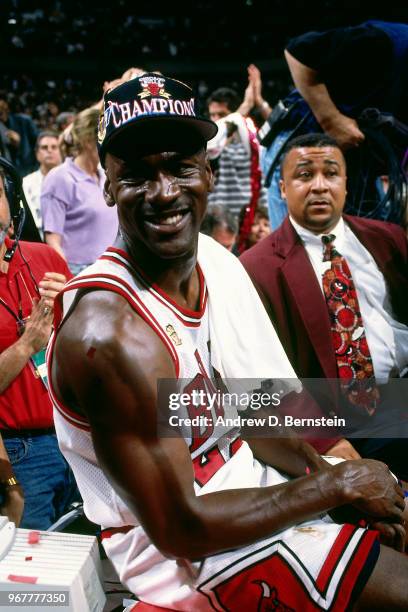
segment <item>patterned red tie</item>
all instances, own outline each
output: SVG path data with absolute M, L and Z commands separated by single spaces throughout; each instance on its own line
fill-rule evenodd
M 370 415 L 374 414 L 379 397 L 379 392 L 375 384 L 372 360 L 366 337 L 355 287 L 349 267 L 345 259 L 334 247 L 335 234 L 321 236 L 324 247 L 323 261 L 331 261 L 331 266 L 323 274 L 323 288 L 329 311 L 332 335 L 332 340 L 337 363 L 338 375 L 341 380 L 341 387 L 351 404 L 364 410 Z

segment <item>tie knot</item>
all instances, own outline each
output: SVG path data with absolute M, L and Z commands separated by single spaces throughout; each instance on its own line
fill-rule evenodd
M 321 238 L 324 245 L 327 245 L 331 243 L 335 240 L 336 236 L 334 234 L 331 234 L 327 235 L 323 235 L 322 238 Z

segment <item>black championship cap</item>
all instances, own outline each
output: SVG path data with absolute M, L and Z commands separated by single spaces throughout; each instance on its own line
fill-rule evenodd
M 133 151 L 147 154 L 159 151 L 177 151 L 184 150 L 192 152 L 197 150 L 216 135 L 217 127 L 215 123 L 196 114 L 195 102 L 191 88 L 182 82 L 153 73 L 146 73 L 106 92 L 104 96 L 104 109 L 99 121 L 98 135 L 99 153 L 102 164 L 108 151 L 119 157 L 127 155 Z

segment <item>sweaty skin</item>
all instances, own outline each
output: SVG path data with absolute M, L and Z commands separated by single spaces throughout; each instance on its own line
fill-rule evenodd
M 97 459 L 112 485 L 138 518 L 154 544 L 166 556 L 194 559 L 244 545 L 339 506 L 350 504 L 369 521 L 383 520 L 401 525 L 404 506 L 403 493 L 384 464 L 371 460 L 349 461 L 328 467 L 307 443 L 302 441 L 268 440 L 251 443 L 257 457 L 273 464 L 279 456 L 280 468 L 299 477 L 281 485 L 271 487 L 222 491 L 195 496 L 192 460 L 184 439 L 158 438 L 156 432 L 157 378 L 175 378 L 174 365 L 166 349 L 153 331 L 131 308 L 123 297 L 106 291 L 92 291 L 81 295 L 73 312 L 59 332 L 53 361 L 52 378 L 56 394 L 75 411 L 89 419 Z M 108 203 L 117 205 L 123 238 L 117 241 L 116 246 L 128 252 L 155 282 L 180 306 L 196 310 L 199 297 L 199 285 L 195 268 L 199 227 L 206 208 L 206 194 L 211 185 L 211 174 L 204 152 L 185 157 L 174 153 L 161 153 L 123 160 L 108 154 L 106 159 L 107 179 L 105 188 Z M 408 562 L 401 556 L 401 566 L 408 575 Z M 95 350 L 92 360 L 86 355 L 92 346 Z M 398 547 L 400 543 L 396 535 L 391 544 Z M 312 474 L 299 476 L 306 473 L 307 466 Z M 128 469 L 133 465 L 144 469 Z M 408 604 L 406 595 L 401 600 Z

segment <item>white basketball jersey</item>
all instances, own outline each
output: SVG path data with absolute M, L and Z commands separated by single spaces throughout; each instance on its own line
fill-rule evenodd
M 188 570 L 182 563 L 167 559 L 152 545 L 136 517 L 113 489 L 97 462 L 88 423 L 85 419 L 60 402 L 51 388 L 50 392 L 54 405 L 55 424 L 61 450 L 73 469 L 84 503 L 84 510 L 89 519 L 106 529 L 135 525 L 130 533 L 116 535 L 103 542 L 109 556 L 116 566 L 122 581 L 145 601 L 179 602 L 190 601 L 185 609 L 191 610 L 191 598 L 201 597 L 193 588 L 194 564 L 188 564 Z M 209 378 L 213 375 L 210 360 L 210 346 L 208 312 L 208 297 L 203 274 L 197 265 L 200 283 L 199 311 L 195 312 L 180 307 L 132 266 L 126 253 L 110 247 L 100 259 L 67 284 L 63 293 L 63 313 L 56 307 L 57 327 L 72 304 L 78 289 L 93 287 L 113 291 L 123 296 L 131 306 L 157 334 L 173 360 L 176 377 L 191 388 L 215 391 Z M 247 444 L 242 443 L 237 426 L 212 429 L 195 427 L 183 434 L 190 449 L 194 467 L 196 494 L 229 488 L 259 486 L 260 473 L 255 471 L 253 456 Z M 48 363 L 50 373 L 55 335 L 50 342 Z M 207 412 L 217 418 L 221 407 L 217 406 Z M 127 544 L 119 550 L 114 550 L 119 541 Z M 283 478 L 276 472 L 277 482 L 283 482 Z M 236 466 L 241 455 L 243 460 L 241 467 Z M 180 416 L 189 414 L 185 407 Z M 232 471 L 229 465 L 231 461 L 235 464 Z M 128 549 L 131 540 L 132 555 Z M 123 562 L 122 555 L 128 560 Z M 186 584 L 192 584 L 187 590 Z
M 103 545 L 121 580 L 142 601 L 173 610 L 201 612 L 230 609 L 222 605 L 220 598 L 231 581 L 243 579 L 235 595 L 233 610 L 241 610 L 241 595 L 254 585 L 260 584 L 259 598 L 265 598 L 271 590 L 266 582 L 258 579 L 246 582 L 245 574 L 277 557 L 284 559 L 284 567 L 290 569 L 295 585 L 301 582 L 301 601 L 305 597 L 314 602 L 312 609 L 341 609 L 332 606 L 339 592 L 339 586 L 349 566 L 349 560 L 364 543 L 368 532 L 353 526 L 345 526 L 344 544 L 335 554 L 338 571 L 333 570 L 333 548 L 344 528 L 329 521 L 313 520 L 279 532 L 241 548 L 216 554 L 195 562 L 184 559 L 170 559 L 163 556 L 150 540 L 136 517 L 114 490 L 98 464 L 87 420 L 59 402 L 51 387 L 50 391 L 54 404 L 54 420 L 61 450 L 71 466 L 84 502 L 85 512 L 89 519 L 102 526 Z M 198 389 L 215 392 L 209 377 L 212 376 L 208 313 L 208 297 L 203 275 L 199 267 L 200 291 L 199 308 L 197 312 L 181 308 L 132 266 L 126 252 L 110 247 L 99 260 L 67 284 L 63 293 L 63 313 L 59 303 L 55 304 L 57 327 L 72 304 L 78 289 L 94 287 L 113 291 L 123 296 L 134 309 L 156 333 L 173 360 L 175 378 L 180 384 L 180 391 Z M 240 440 L 238 428 L 200 426 L 184 429 L 183 434 L 189 447 L 194 468 L 196 495 L 222 490 L 271 486 L 288 480 L 271 467 L 266 466 L 255 459 L 247 443 Z M 222 407 L 215 404 L 210 410 L 204 405 L 203 410 L 214 417 L 222 413 Z M 322 593 L 318 583 L 322 575 L 330 577 L 326 591 Z M 48 351 L 48 366 L 51 373 L 55 335 Z M 180 414 L 191 415 L 192 406 L 187 405 Z M 347 529 L 354 531 L 350 539 Z

